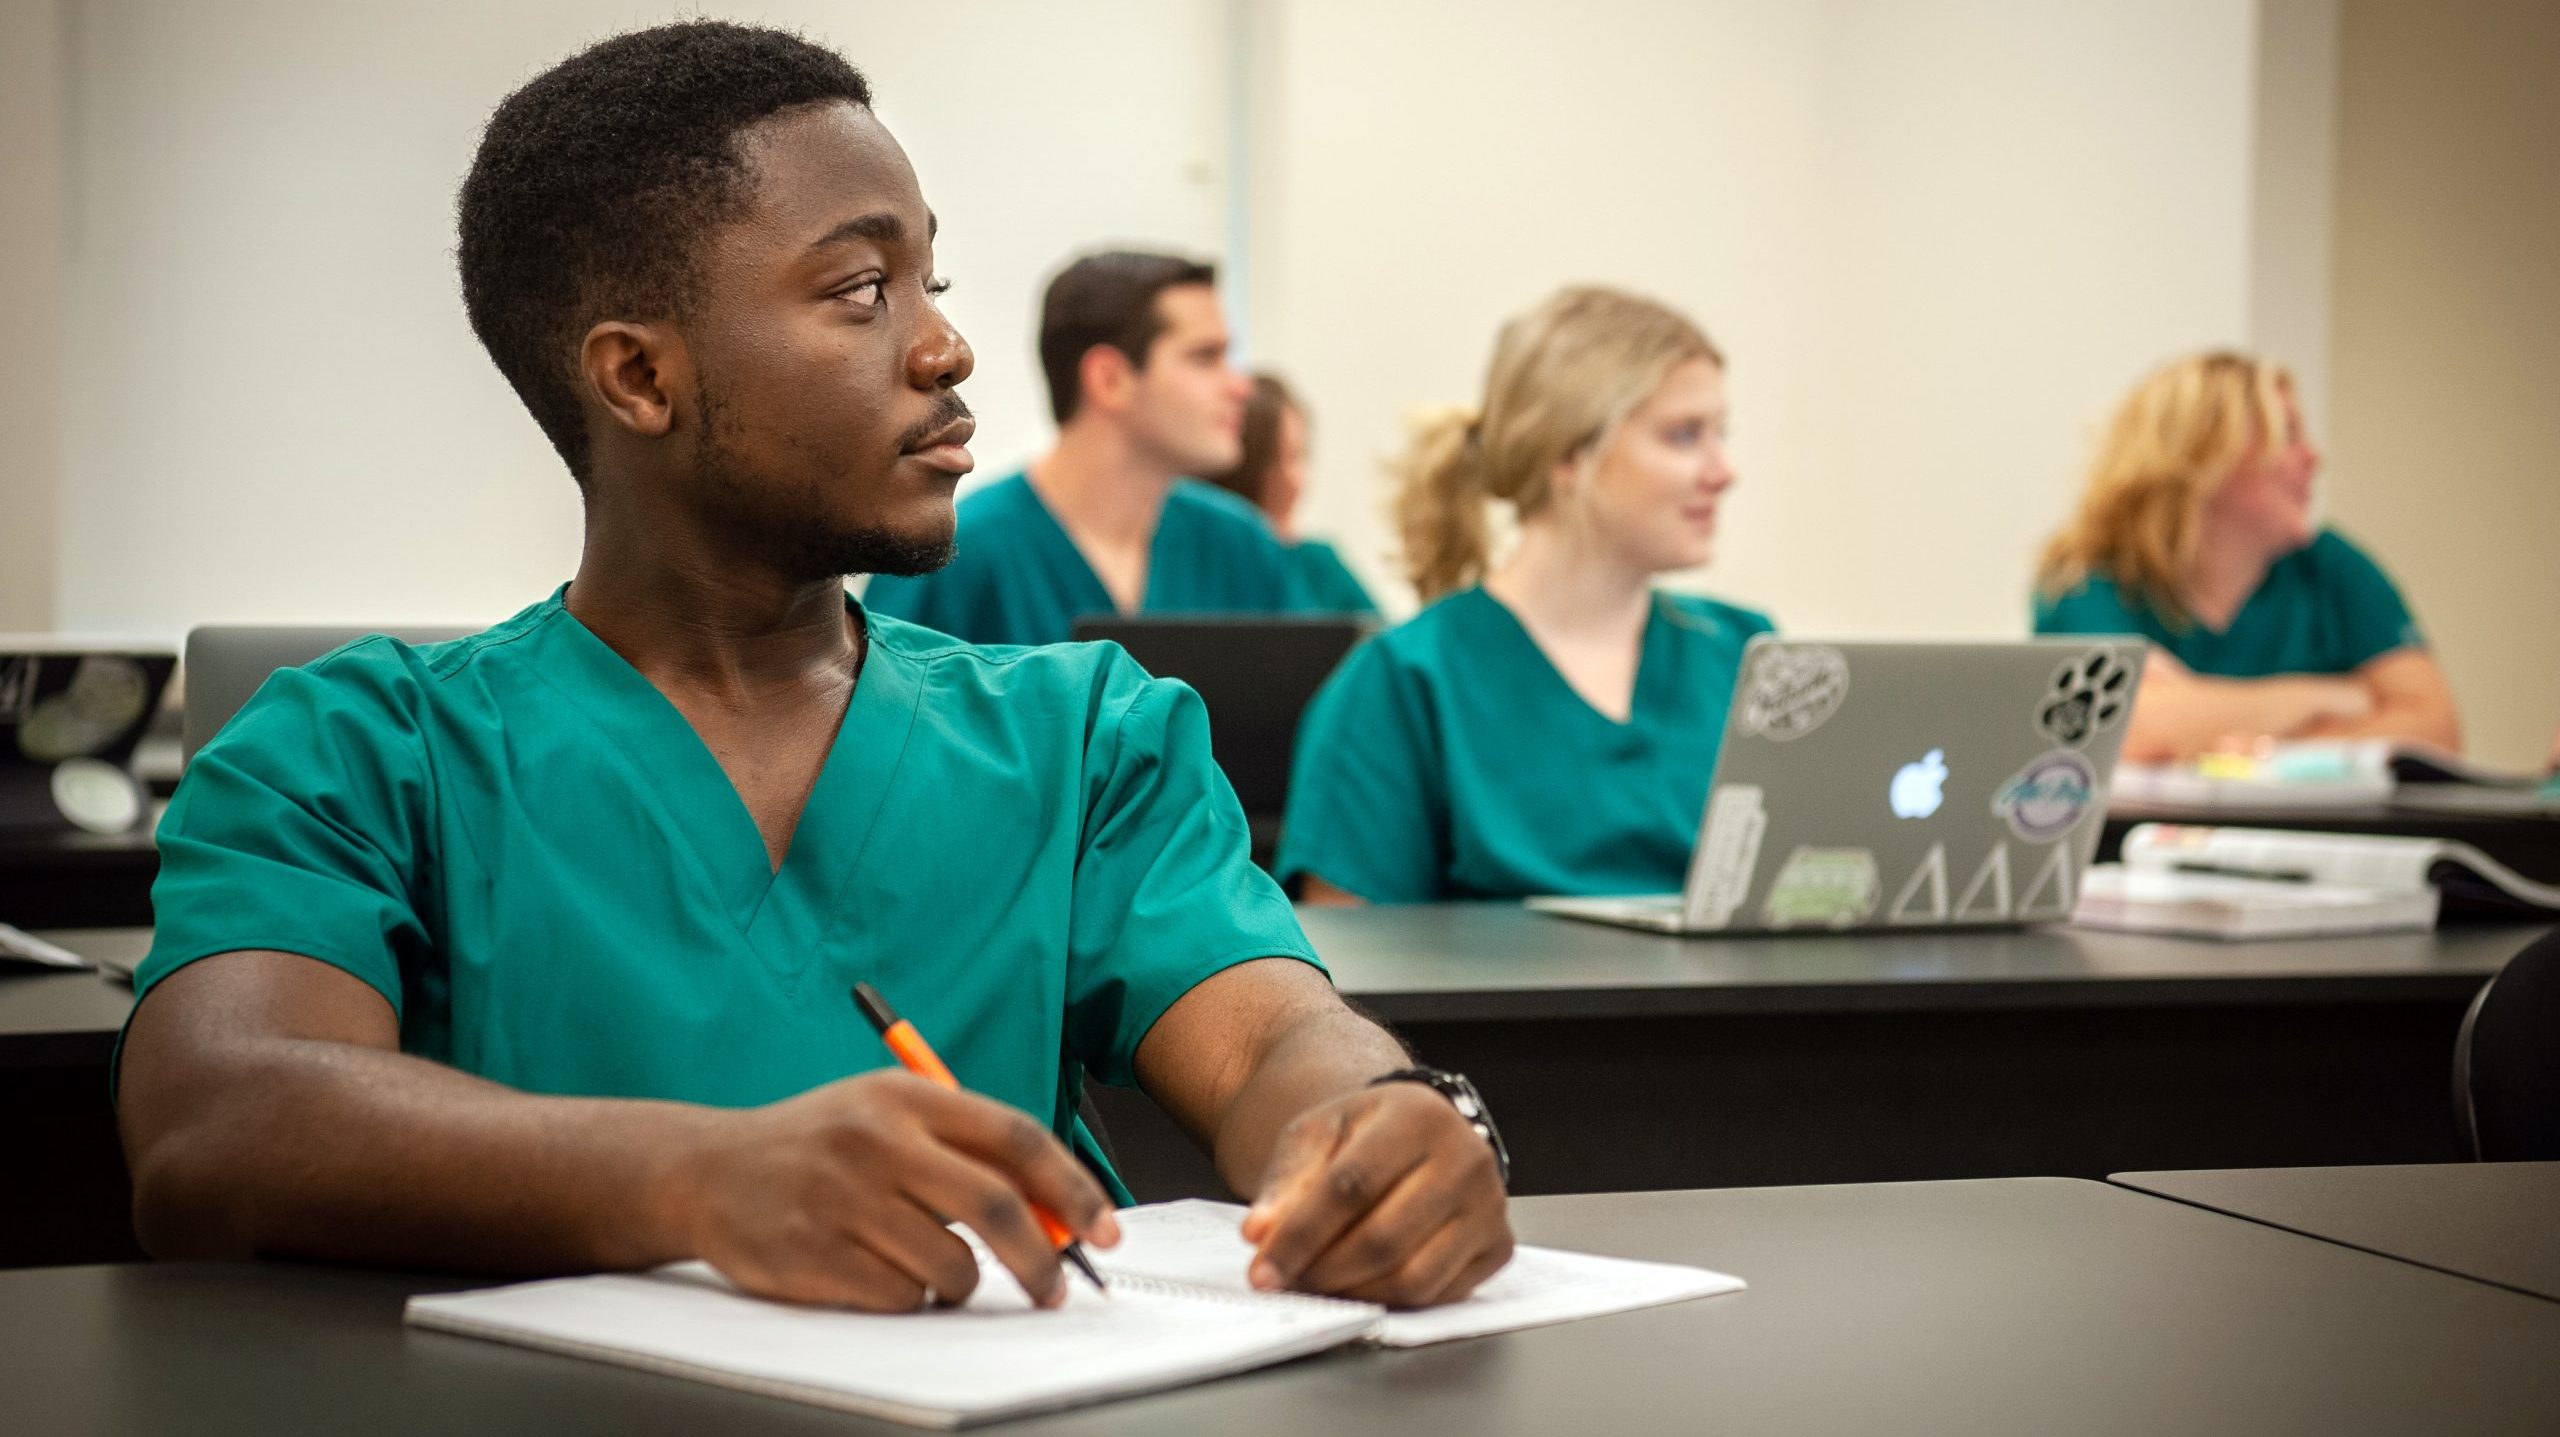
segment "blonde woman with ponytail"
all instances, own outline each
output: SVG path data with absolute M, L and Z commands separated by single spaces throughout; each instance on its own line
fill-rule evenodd
M 1677 890 L 1694 838 L 1744 643 L 1772 627 L 1763 615 L 1713 600 L 1655 590 L 1656 577 L 1708 561 L 1722 500 L 1737 478 L 1725 448 L 1724 358 L 1695 324 L 1662 304 L 1608 289 L 1563 290 L 1502 330 L 1479 407 L 1420 415 L 1398 471 L 1397 515 L 1409 575 L 1429 606 L 1355 651 L 1315 700 L 1302 727 L 1277 868 L 1311 902 L 1396 902 L 1551 893 L 1603 894 Z M 1494 553 L 1495 506 L 1513 511 L 1517 538 Z
M 2183 757 L 2232 741 L 2274 737 L 2382 737 L 2459 748 L 2459 725 L 2449 687 L 2397 588 L 2371 557 L 2312 517 L 2312 492 L 2321 457 L 2306 436 L 2289 374 L 2275 364 L 2228 351 L 2181 358 L 2146 378 L 2121 405 L 2104 434 L 2076 514 L 2049 543 L 2040 568 L 2034 625 L 2039 633 L 2130 633 L 2147 637 L 2155 647 L 2128 730 L 2125 757 L 2154 760 Z

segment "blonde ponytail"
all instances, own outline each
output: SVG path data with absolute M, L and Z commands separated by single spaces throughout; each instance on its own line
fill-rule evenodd
M 1409 447 L 1395 466 L 1397 482 L 1395 513 L 1408 578 L 1425 603 L 1481 580 L 1490 556 L 1491 535 L 1481 451 L 1475 441 L 1477 414 L 1463 407 L 1447 407 L 1418 413 L 1411 419 Z
M 1524 517 L 1544 508 L 1557 464 L 1602 450 L 1618 424 L 1656 390 L 1674 367 L 1697 358 L 1722 366 L 1724 357 L 1690 319 L 1658 302 L 1607 288 L 1568 287 L 1505 325 L 1496 343 L 1480 409 L 1440 409 L 1415 416 L 1406 452 L 1389 466 L 1397 486 L 1394 507 L 1408 577 L 1425 603 L 1481 581 L 1492 561 L 1491 500 L 1507 501 Z

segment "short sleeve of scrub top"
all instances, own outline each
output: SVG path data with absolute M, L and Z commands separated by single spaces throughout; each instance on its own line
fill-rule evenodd
M 2316 566 L 2316 587 L 2325 594 L 2336 617 L 2336 660 L 2344 671 L 2352 671 L 2370 660 L 2403 648 L 2425 647 L 2426 640 L 2398 587 L 2368 554 L 2332 529 L 2317 538 L 2307 556 Z
M 419 731 L 417 677 L 394 640 L 377 637 L 360 641 L 308 667 L 279 671 L 192 761 L 158 828 L 154 948 L 136 979 L 138 994 L 190 961 L 219 952 L 266 948 L 320 959 L 367 983 L 404 1017 L 405 994 L 425 984 L 428 932 L 416 881 L 432 848 L 430 772 Z
M 1449 861 L 1447 777 L 1428 672 L 1380 635 L 1356 647 L 1314 697 L 1300 727 L 1276 866 L 1284 879 L 1310 873 L 1373 903 L 1422 902 L 1438 897 Z
M 419 650 L 377 638 L 273 679 L 197 758 L 162 824 L 155 946 L 136 976 L 143 998 L 174 971 L 211 954 L 265 948 L 313 957 L 362 979 L 394 1007 L 404 1050 L 531 1092 L 750 1106 L 892 1062 L 849 999 L 854 981 L 873 981 L 928 1035 L 965 1085 L 1041 1117 L 1109 1174 L 1076 1115 L 1083 1074 L 1130 1084 L 1138 1045 L 1164 1011 L 1205 977 L 1250 958 L 1315 959 L 1279 887 L 1251 864 L 1244 814 L 1209 755 L 1203 707 L 1185 686 L 1151 678 L 1113 645 L 986 650 L 880 616 L 842 725 L 778 870 L 724 771 L 672 704 L 553 598 L 484 635 Z

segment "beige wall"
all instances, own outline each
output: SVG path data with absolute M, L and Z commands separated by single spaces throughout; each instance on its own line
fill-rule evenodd
M 48 630 L 54 623 L 55 513 L 59 396 L 57 295 L 62 231 L 61 0 L 0 0 L 0 327 L 0 463 L 0 631 Z
M 575 567 L 581 521 L 572 483 L 468 330 L 453 269 L 453 197 L 487 113 L 510 88 L 584 42 L 703 7 L 666 0 L 458 0 L 426 5 L 348 5 L 335 0 L 84 0 L 73 62 L 75 218 L 83 238 L 69 265 L 58 620 L 67 625 L 175 635 L 196 622 L 490 622 L 543 595 Z M 732 0 L 719 15 L 793 26 L 839 47 L 872 77 L 882 116 L 908 149 L 943 225 L 937 260 L 956 286 L 945 304 L 976 348 L 981 465 L 1016 463 L 1049 437 L 1031 342 L 1039 281 L 1074 249 L 1117 239 L 1215 253 L 1225 234 L 1226 11 L 1203 0 L 979 0 L 946 14 L 872 0 Z
M 2374 549 L 2409 595 L 2453 680 L 2475 755 L 2516 768 L 2539 763 L 2560 719 L 2560 59 L 2560 0 L 2474 0 L 2417 6 L 2401 0 L 2345 0 L 2342 13 L 2330 431 L 2332 510 L 2338 523 Z
M 1683 581 L 1761 607 L 1799 633 L 2002 636 L 2024 632 L 2031 556 L 2074 492 L 2091 430 L 2133 377 L 2172 352 L 2246 336 L 2257 14 L 2249 0 L 2054 5 L 2047 0 L 1397 0 L 1272 0 L 1257 45 L 1253 239 L 1256 346 L 1308 392 L 1317 430 L 1310 526 L 1343 537 L 1346 556 L 1373 576 L 1389 571 L 1378 458 L 1397 445 L 1408 406 L 1474 399 L 1498 322 L 1563 282 L 1601 280 L 1652 292 L 1696 314 L 1730 354 L 1735 447 L 1742 473 L 1713 566 Z
M 2251 347 L 2290 366 L 2307 423 L 2323 434 L 2328 416 L 2335 197 L 2339 0 L 2259 0 L 2249 287 Z

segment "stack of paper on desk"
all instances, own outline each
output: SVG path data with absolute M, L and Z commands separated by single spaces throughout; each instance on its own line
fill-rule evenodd
M 983 1283 L 965 1308 L 889 1316 L 790 1306 L 743 1296 L 701 1264 L 681 1264 L 649 1273 L 567 1278 L 409 1300 L 408 1322 L 929 1426 L 952 1427 L 1156 1390 L 1278 1362 L 1356 1339 L 1410 1347 L 1741 1289 L 1742 1281 L 1705 1270 L 1522 1248 L 1511 1265 L 1466 1302 L 1421 1313 L 1391 1313 L 1373 1305 L 1250 1290 L 1243 1275 L 1250 1252 L 1236 1232 L 1242 1211 L 1230 1205 L 1184 1201 L 1125 1211 L 1121 1248 L 1091 1253 L 1112 1285 L 1109 1299 L 1072 1280 L 1064 1308 L 1036 1310 L 982 1251 Z

